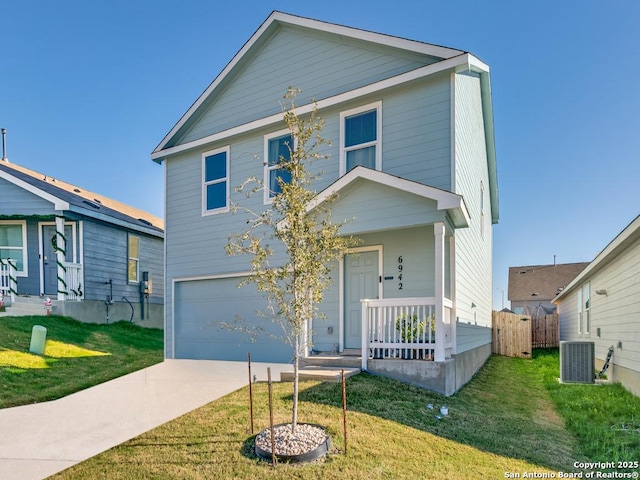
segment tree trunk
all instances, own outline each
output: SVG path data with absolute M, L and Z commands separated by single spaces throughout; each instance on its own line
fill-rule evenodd
M 298 398 L 299 376 L 300 339 L 300 335 L 297 335 L 296 339 L 296 343 L 294 351 L 294 368 L 293 391 L 293 399 L 292 420 L 292 424 L 291 428 L 294 435 L 296 431 L 298 412 Z

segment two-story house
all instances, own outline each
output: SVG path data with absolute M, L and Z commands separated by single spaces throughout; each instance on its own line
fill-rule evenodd
M 363 243 L 335 265 L 333 281 L 320 308 L 327 317 L 307 327 L 315 352 L 361 350 L 364 369 L 431 387 L 450 395 L 479 369 L 491 353 L 492 225 L 498 222 L 498 200 L 489 67 L 467 52 L 281 13 L 274 11 L 152 152 L 152 160 L 164 164 L 166 197 L 166 358 L 246 359 L 247 351 L 257 361 L 290 361 L 292 350 L 276 338 L 275 324 L 256 313 L 266 305 L 253 286 L 238 287 L 238 283 L 250 273 L 249 258 L 224 254 L 230 235 L 244 230 L 247 217 L 230 209 L 233 202 L 258 213 L 268 208 L 275 192 L 279 148 L 292 139 L 283 120 L 281 100 L 289 85 L 303 91 L 296 99 L 300 116 L 310 112 L 314 101 L 325 123 L 322 136 L 332 142 L 321 150 L 330 160 L 314 163 L 312 169 L 323 174 L 316 184 L 315 205 L 337 192 L 337 200 L 331 204 L 333 221 L 349 220 L 340 232 L 359 237 Z M 234 188 L 253 176 L 265 179 L 265 193 L 247 198 Z M 243 331 L 219 328 L 220 322 L 260 324 L 266 333 L 251 340 Z M 408 320 L 415 323 L 407 330 L 399 324 Z M 274 264 L 283 253 L 275 248 Z

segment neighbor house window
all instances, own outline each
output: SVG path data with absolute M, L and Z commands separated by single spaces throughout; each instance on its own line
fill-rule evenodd
M 584 318 L 584 333 L 590 333 L 590 284 L 588 283 L 583 286 L 583 296 L 584 308 L 583 312 Z
M 229 147 L 224 148 L 204 153 L 202 156 L 203 194 L 203 214 L 213 214 L 228 211 L 229 185 Z
M 588 334 L 590 331 L 590 284 L 586 283 L 582 288 L 577 291 L 578 311 L 578 333 L 581 334 L 583 333 Z
M 481 221 L 480 229 L 481 237 L 484 238 L 485 222 L 485 193 L 484 184 L 481 180 L 480 187 L 480 223 Z
M 340 173 L 345 174 L 357 166 L 364 166 L 372 169 L 381 170 L 382 158 L 381 133 L 381 102 L 340 113 L 341 129 L 341 149 L 340 154 L 341 158 Z
M 269 203 L 277 194 L 281 193 L 281 182 L 288 183 L 291 181 L 291 173 L 287 170 L 281 167 L 282 163 L 290 160 L 291 156 L 291 151 L 294 147 L 291 133 L 287 130 L 265 136 L 265 168 L 264 175 L 265 195 L 264 197 L 265 203 Z
M 17 271 L 16 273 L 22 276 L 26 276 L 27 268 L 26 237 L 26 221 L 4 221 L 0 223 L 0 259 L 4 260 L 11 259 L 15 261 Z
M 578 334 L 581 334 L 583 331 L 583 310 L 582 291 L 580 288 L 577 292 L 577 298 L 578 320 Z
M 139 237 L 132 235 L 128 235 L 128 281 L 134 283 L 139 282 L 139 246 L 140 242 Z

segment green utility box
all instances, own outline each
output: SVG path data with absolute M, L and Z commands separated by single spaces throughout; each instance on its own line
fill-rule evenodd
M 35 325 L 32 329 L 32 333 L 30 346 L 29 350 L 30 352 L 41 356 L 44 352 L 46 340 L 47 329 L 44 327 L 39 325 Z

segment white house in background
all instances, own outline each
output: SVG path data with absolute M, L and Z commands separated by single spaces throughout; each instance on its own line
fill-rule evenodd
M 247 216 L 230 212 L 232 202 L 257 212 L 267 209 L 276 191 L 279 160 L 291 138 L 283 120 L 281 100 L 289 85 L 303 90 L 296 100 L 299 115 L 310 113 L 314 99 L 325 124 L 322 135 L 333 143 L 322 151 L 331 159 L 313 164 L 312 171 L 324 173 L 315 185 L 318 203 L 335 191 L 339 198 L 332 205 L 332 220 L 353 219 L 341 231 L 359 237 L 364 242 L 335 265 L 334 283 L 320 306 L 327 319 L 315 319 L 309 329 L 315 352 L 362 350 L 365 369 L 430 387 L 447 394 L 454 393 L 479 369 L 491 353 L 492 227 L 499 219 L 489 66 L 467 52 L 281 13 L 273 12 L 152 152 L 152 160 L 164 164 L 166 196 L 166 357 L 177 358 L 246 360 L 247 351 L 258 361 L 291 361 L 292 351 L 284 344 L 264 334 L 253 344 L 245 334 L 214 327 L 239 317 L 273 332 L 274 323 L 255 314 L 266 302 L 252 287 L 237 288 L 238 283 L 250 273 L 249 258 L 224 254 L 230 234 L 244 230 Z M 269 190 L 248 199 L 233 189 L 252 176 L 263 178 Z M 404 318 L 432 328 L 418 328 L 419 334 L 403 340 L 397 320 Z M 282 250 L 276 250 L 273 264 L 284 259 Z
M 638 216 L 570 283 L 554 301 L 558 308 L 560 328 L 560 340 L 574 340 L 593 341 L 595 345 L 596 368 L 601 368 L 606 358 L 609 348 L 613 345 L 614 351 L 607 374 L 609 379 L 622 384 L 636 395 L 640 395 L 640 216 Z

